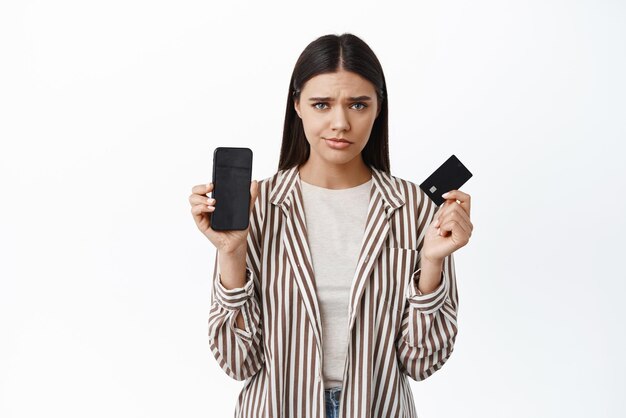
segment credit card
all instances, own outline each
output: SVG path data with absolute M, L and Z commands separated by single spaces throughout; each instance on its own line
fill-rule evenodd
M 457 190 L 471 178 L 472 174 L 461 162 L 455 155 L 452 155 L 423 182 L 420 187 L 431 199 L 439 207 L 446 199 L 441 196 L 451 190 Z

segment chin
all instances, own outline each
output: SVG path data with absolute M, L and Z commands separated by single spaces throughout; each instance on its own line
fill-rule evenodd
M 320 157 L 328 163 L 340 165 L 347 164 L 355 158 L 359 156 L 358 155 L 335 153 L 326 153 Z

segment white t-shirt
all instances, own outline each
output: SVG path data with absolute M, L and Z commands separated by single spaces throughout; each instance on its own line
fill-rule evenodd
M 343 378 L 344 364 L 347 355 L 348 337 L 348 318 L 349 296 L 364 231 L 372 183 L 372 179 L 365 183 L 348 189 L 329 189 L 317 186 L 301 181 L 309 246 L 311 250 L 317 297 L 321 309 L 324 361 L 323 366 L 324 384 L 325 388 L 341 386 Z

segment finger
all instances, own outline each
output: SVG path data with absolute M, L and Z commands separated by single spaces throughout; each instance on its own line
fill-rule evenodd
M 449 218 L 451 219 L 455 218 L 452 215 L 458 216 L 458 220 L 463 222 L 468 225 L 468 227 L 471 225 L 471 221 L 469 216 L 462 207 L 458 204 L 455 203 L 450 205 L 449 214 Z
M 189 198 L 191 205 L 201 204 L 210 205 L 214 206 L 216 202 L 216 198 L 208 197 L 204 195 L 195 194 L 191 194 Z
M 471 235 L 472 229 L 473 231 L 473 226 L 469 217 L 466 212 L 455 203 L 451 203 L 448 210 L 447 214 L 441 219 L 440 224 L 444 224 L 450 221 L 456 221 L 460 224 L 463 225 L 465 230 Z
M 455 223 L 458 228 L 458 232 L 463 234 L 463 235 L 468 237 L 472 234 L 470 223 L 469 223 L 465 220 L 461 218 L 462 219 L 450 219 L 449 222 L 451 222 Z
M 199 217 L 204 213 L 211 212 L 215 211 L 215 207 L 202 204 L 200 204 L 192 206 L 191 211 L 194 216 Z
M 459 190 L 455 189 L 441 195 L 448 201 L 456 202 L 465 210 L 468 215 L 470 214 L 471 206 L 471 197 L 470 195 Z
M 253 208 L 257 198 L 259 190 L 258 182 L 254 179 L 251 183 L 250 188 L 250 196 L 249 213 L 252 213 Z
M 445 199 L 457 199 L 463 201 L 468 201 L 472 198 L 471 197 L 470 195 L 457 189 L 455 189 L 447 192 L 442 195 Z
M 212 191 L 214 185 L 210 181 L 210 183 L 198 185 L 192 187 L 192 193 L 201 195 L 205 195 Z
M 439 227 L 444 219 L 445 219 L 443 214 L 441 213 L 439 213 L 435 218 L 433 222 L 432 223 L 434 227 Z
M 434 219 L 433 223 L 436 223 L 438 219 L 439 223 L 440 225 L 441 223 L 444 218 L 445 220 L 446 215 L 452 207 L 452 201 L 450 200 L 445 200 L 437 209 L 434 215 Z
M 446 237 L 449 233 L 465 240 L 469 240 L 471 233 L 468 226 L 464 222 L 460 222 L 454 219 L 452 219 L 443 223 L 440 228 L 439 235 Z

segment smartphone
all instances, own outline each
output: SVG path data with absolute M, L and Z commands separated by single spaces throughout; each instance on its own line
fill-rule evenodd
M 243 230 L 247 228 L 249 223 L 250 193 L 252 170 L 252 150 L 248 148 L 232 147 L 218 147 L 214 150 L 213 159 L 213 170 L 212 177 L 213 189 L 211 195 L 216 201 L 215 209 L 211 214 L 211 228 L 221 231 L 230 230 Z
M 454 154 L 453 154 L 422 183 L 420 187 L 431 199 L 439 207 L 446 199 L 441 196 L 451 190 L 457 190 L 471 178 L 472 174 Z

